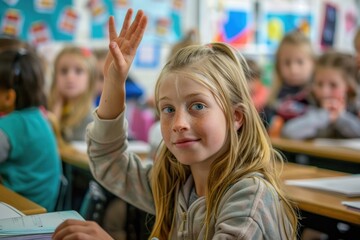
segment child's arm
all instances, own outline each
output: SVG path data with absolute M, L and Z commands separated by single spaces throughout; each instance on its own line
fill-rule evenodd
M 330 124 L 330 120 L 329 113 L 324 109 L 310 108 L 305 115 L 300 116 L 290 120 L 285 123 L 282 129 L 282 136 L 286 138 L 297 139 L 309 139 L 313 138 L 317 136 L 320 130 L 326 128 Z
M 104 73 L 104 85 L 98 110 L 96 111 L 100 119 L 114 119 L 125 109 L 125 83 L 129 70 L 134 58 L 137 49 L 143 36 L 147 23 L 147 18 L 141 10 L 137 13 L 135 20 L 130 25 L 132 13 L 132 9 L 129 9 L 125 17 L 123 25 L 119 37 L 117 35 L 113 16 L 109 19 L 109 38 L 110 42 L 109 47 L 109 52 L 106 59 L 103 71 Z
M 346 138 L 359 138 L 360 136 L 360 118 L 356 115 L 346 111 L 340 115 L 334 123 L 334 126 L 341 135 Z

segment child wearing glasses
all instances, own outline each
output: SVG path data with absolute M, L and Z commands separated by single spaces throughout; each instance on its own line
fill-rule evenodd
M 46 116 L 44 108 L 46 102 L 44 92 L 44 75 L 41 62 L 36 54 L 24 49 L 13 49 L 11 50 L 5 50 L 0 52 L 0 111 L 2 115 L 0 118 L 0 182 L 5 186 L 40 205 L 47 209 L 47 211 L 53 211 L 57 200 L 60 181 L 61 169 L 61 163 L 54 134 Z

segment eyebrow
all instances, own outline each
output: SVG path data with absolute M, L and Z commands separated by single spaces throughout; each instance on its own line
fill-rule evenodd
M 191 93 L 187 95 L 184 97 L 189 98 L 189 97 L 191 98 L 201 96 L 205 96 L 203 97 L 209 98 L 209 95 L 202 93 Z M 163 100 L 169 100 L 172 98 L 165 96 L 160 98 L 159 97 L 159 102 Z

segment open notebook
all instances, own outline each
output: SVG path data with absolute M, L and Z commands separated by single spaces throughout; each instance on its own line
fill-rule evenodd
M 291 180 L 287 180 L 284 182 L 288 185 L 303 187 L 332 192 L 344 195 L 348 197 L 360 197 L 360 174 L 355 174 L 353 175 L 337 177 L 321 178 L 309 179 Z
M 73 219 L 84 220 L 82 216 L 75 211 L 69 210 L 68 211 L 52 212 L 25 216 L 18 210 L 5 203 L 0 202 L 0 213 L 3 214 L 0 220 L 0 240 L 7 239 L 11 240 L 20 239 L 51 239 L 51 235 L 55 230 L 58 225 L 67 219 Z

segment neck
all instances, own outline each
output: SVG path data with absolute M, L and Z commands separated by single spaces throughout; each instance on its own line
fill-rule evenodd
M 205 196 L 208 184 L 208 178 L 210 169 L 210 165 L 208 166 L 200 165 L 202 166 L 190 166 L 191 171 L 194 181 L 196 193 L 199 196 Z

